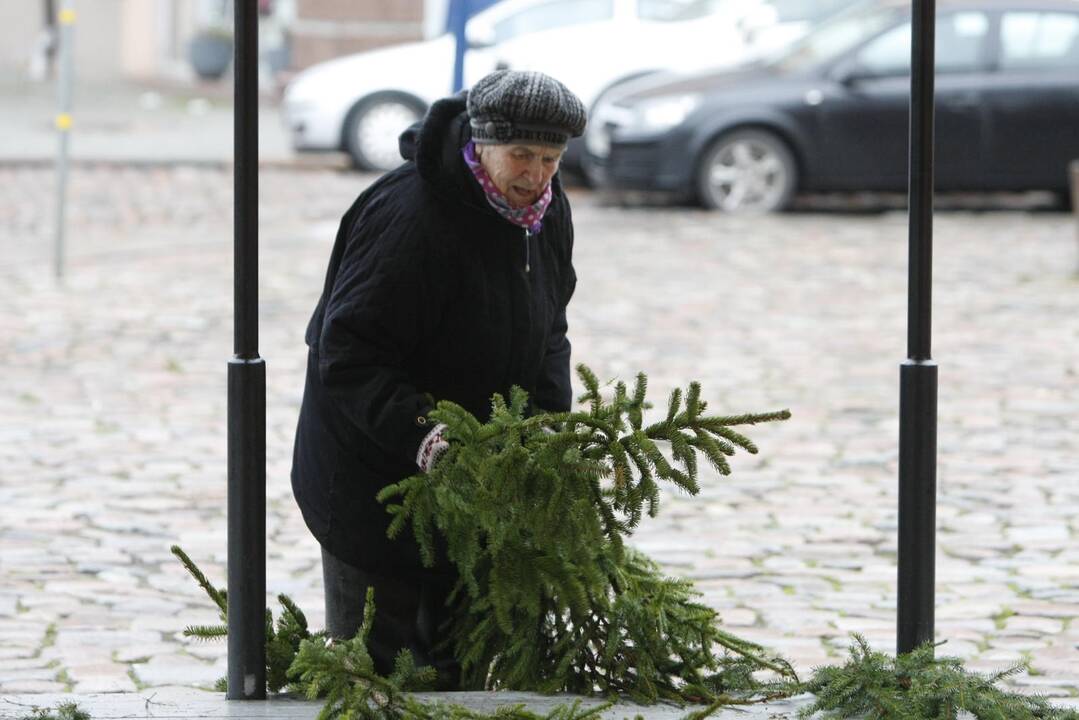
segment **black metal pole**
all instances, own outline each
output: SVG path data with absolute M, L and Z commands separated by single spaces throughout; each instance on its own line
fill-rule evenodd
M 258 177 L 257 0 L 235 0 L 234 107 L 234 355 L 228 364 L 228 689 L 228 699 L 265 699 L 265 508 L 266 504 L 265 451 L 265 364 L 258 354 Z
M 906 653 L 934 638 L 937 387 L 937 366 L 931 356 L 932 249 L 934 169 L 934 126 L 935 0 L 913 0 L 911 101 L 910 122 L 908 358 L 901 366 L 900 383 L 898 590 L 897 653 Z

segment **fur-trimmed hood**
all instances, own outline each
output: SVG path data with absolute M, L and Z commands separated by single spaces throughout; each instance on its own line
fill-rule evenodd
M 432 104 L 424 118 L 406 130 L 399 138 L 399 148 L 403 158 L 414 162 L 419 175 L 443 194 L 448 191 L 456 193 L 464 191 L 466 200 L 479 200 L 478 192 L 468 192 L 479 188 L 472 188 L 462 170 L 461 150 L 472 137 L 466 108 L 467 90 L 456 95 L 439 100 Z

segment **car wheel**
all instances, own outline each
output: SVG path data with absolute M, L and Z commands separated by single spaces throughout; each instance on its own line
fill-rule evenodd
M 788 204 L 794 192 L 796 181 L 796 168 L 793 156 L 784 142 L 770 132 L 746 129 L 722 136 L 705 152 L 698 172 L 697 187 L 699 199 L 705 207 L 731 212 L 762 213 L 781 210 Z
M 355 165 L 363 170 L 384 172 L 399 166 L 403 161 L 399 149 L 398 137 L 403 131 L 422 117 L 423 109 L 417 101 L 401 96 L 383 96 L 363 101 L 350 112 L 345 127 L 345 145 Z

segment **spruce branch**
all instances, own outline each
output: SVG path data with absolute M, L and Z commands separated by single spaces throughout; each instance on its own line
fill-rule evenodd
M 1023 670 L 1023 665 L 1014 666 L 992 676 L 987 676 L 964 669 L 960 660 L 953 657 L 935 657 L 935 650 L 940 644 L 927 643 L 906 654 L 895 657 L 874 651 L 862 636 L 854 634 L 847 662 L 842 666 L 828 666 L 817 669 L 803 688 L 816 696 L 815 702 L 799 712 L 804 719 L 818 712 L 826 712 L 835 717 L 864 717 L 873 720 L 955 720 L 961 710 L 970 713 L 980 720 L 1079 720 L 1079 712 L 1053 707 L 1044 698 L 1005 691 L 997 687 L 996 683 Z
M 225 637 L 227 636 L 227 627 L 223 625 L 210 626 L 200 625 L 186 626 L 182 634 L 186 637 L 192 637 L 201 640 L 212 640 Z
M 545 715 L 529 711 L 524 704 L 500 706 L 490 715 L 455 705 L 443 703 L 422 704 L 408 697 L 406 706 L 412 717 L 422 720 L 599 720 L 603 712 L 613 706 L 613 702 L 609 701 L 592 707 L 583 707 L 580 699 L 570 703 L 558 705 Z
M 429 689 L 436 678 L 435 669 L 428 667 L 417 667 L 410 652 L 402 650 L 395 659 L 394 669 L 389 676 L 378 675 L 366 646 L 374 622 L 375 606 L 373 589 L 367 588 L 363 620 L 355 637 L 342 641 L 328 639 L 323 632 L 311 633 L 306 630 L 306 620 L 302 612 L 287 595 L 277 596 L 283 608 L 276 630 L 268 624 L 267 663 L 273 665 L 274 648 L 285 648 L 298 637 L 292 631 L 301 627 L 306 634 L 297 644 L 295 653 L 286 671 L 289 689 L 309 699 L 325 699 L 318 720 L 360 719 L 365 720 L 597 720 L 602 713 L 613 705 L 613 700 L 583 708 L 580 700 L 556 706 L 546 714 L 531 713 L 524 705 L 502 705 L 489 714 L 446 703 L 425 703 L 405 693 Z M 90 720 L 89 716 L 69 704 L 60 706 L 56 715 L 44 710 L 36 710 L 31 720 Z M 477 605 L 476 611 L 490 617 L 489 607 L 481 600 Z M 228 690 L 223 677 L 214 686 L 219 691 Z M 271 684 L 271 692 L 284 688 L 283 683 Z M 538 679 L 522 676 L 522 682 L 531 682 Z M 197 571 L 197 566 L 188 559 L 189 566 Z M 276 664 L 268 672 L 276 672 L 280 665 Z M 518 665 L 517 671 L 527 671 L 526 667 Z M 573 638 L 572 633 L 564 633 L 564 637 Z M 273 618 L 267 610 L 268 622 Z
M 639 702 L 669 701 L 702 704 L 684 720 L 701 720 L 726 705 L 768 702 L 804 691 L 816 695 L 815 703 L 800 713 L 885 720 L 955 720 L 963 710 L 982 720 L 1079 720 L 1079 713 L 1052 707 L 1046 700 L 1003 691 L 995 685 L 1024 669 L 1018 665 L 988 677 L 967 671 L 956 658 L 936 658 L 931 644 L 896 659 L 874 651 L 857 635 L 846 664 L 818 669 L 808 682 L 800 682 L 790 662 L 720 628 L 718 613 L 703 604 L 691 581 L 664 576 L 656 563 L 623 543 L 645 513 L 657 513 L 660 481 L 696 495 L 698 452 L 725 475 L 738 448 L 756 454 L 757 446 L 733 427 L 788 419 L 789 411 L 710 417 L 697 382 L 671 393 L 663 421 L 644 426 L 647 379 L 639 375 L 631 393 L 619 382 L 607 401 L 593 372 L 579 366 L 588 411 L 527 415 L 527 394 L 515 387 L 508 400 L 495 396 L 490 421 L 481 422 L 459 406 L 441 402 L 431 416 L 446 425 L 451 447 L 431 473 L 407 478 L 384 489 L 378 497 L 393 515 L 391 536 L 411 525 L 426 562 L 435 562 L 435 533 L 441 534 L 460 579 L 450 596 L 451 621 L 441 629 L 443 644 L 463 664 L 463 686 L 630 697 Z M 361 627 L 354 638 L 338 642 L 309 631 L 303 612 L 285 595 L 277 596 L 283 608 L 275 626 L 269 609 L 266 613 L 268 683 L 273 691 L 286 686 L 312 699 L 326 698 L 319 720 L 594 720 L 610 706 L 559 705 L 543 717 L 519 705 L 499 707 L 491 716 L 453 705 L 423 703 L 405 693 L 430 686 L 435 671 L 417 667 L 410 653 L 401 652 L 389 677 L 378 675 L 366 647 L 374 620 L 374 595 L 368 590 Z M 226 590 L 215 588 L 177 546 L 173 551 L 226 618 Z M 226 635 L 226 626 L 188 628 L 197 638 Z
M 287 595 L 282 594 L 277 597 L 283 608 L 275 626 L 273 614 L 268 607 L 265 612 L 266 679 L 268 688 L 274 693 L 290 685 L 289 669 L 303 640 L 322 637 L 324 633 L 313 634 L 308 630 L 306 618 L 300 609 Z M 218 589 L 209 581 L 201 570 L 179 546 L 173 544 L 171 551 L 219 609 L 221 618 L 225 624 L 210 626 L 200 625 L 188 626 L 183 632 L 184 636 L 205 640 L 213 640 L 227 637 L 227 593 L 225 589 Z M 222 689 L 226 688 L 226 679 L 222 678 L 214 686 Z
M 297 632 L 306 637 L 308 632 L 308 627 L 306 617 L 304 614 L 286 594 L 278 594 L 278 599 L 283 608 L 281 620 L 282 625 L 286 624 L 297 629 Z
M 215 588 L 191 559 L 178 545 L 172 545 L 170 550 L 179 560 L 200 586 L 204 590 L 220 611 L 223 621 L 227 614 L 227 600 L 225 591 Z
M 606 400 L 594 372 L 580 365 L 577 373 L 586 391 L 578 398 L 586 410 L 526 416 L 527 396 L 520 388 L 493 398 L 490 420 L 482 423 L 451 402 L 440 402 L 430 417 L 445 424 L 452 448 L 432 470 L 384 488 L 377 496 L 394 515 L 392 532 L 399 533 L 408 522 L 425 558 L 432 563 L 436 532 L 445 539 L 446 554 L 460 573 L 446 643 L 463 664 L 466 686 L 627 695 L 644 702 L 663 700 L 712 702 L 721 696 L 750 698 L 775 689 L 754 679 L 752 673 L 766 669 L 788 684 L 797 679 L 788 663 L 718 629 L 718 615 L 698 602 L 691 584 L 663 577 L 655 564 L 623 543 L 644 516 L 658 514 L 662 482 L 694 495 L 697 491 L 698 451 L 724 474 L 731 472 L 726 459 L 741 448 L 755 453 L 757 447 L 729 426 L 788 418 L 789 411 L 721 417 L 707 415 L 699 384 L 671 393 L 664 420 L 646 426 L 647 377 L 638 375 L 632 389 L 617 381 Z
M 326 702 L 318 717 L 322 720 L 333 718 L 369 718 L 381 720 L 406 717 L 407 700 L 403 694 L 406 690 L 420 690 L 429 688 L 435 677 L 435 671 L 430 667 L 416 668 L 410 651 L 404 650 L 396 656 L 394 671 L 389 677 L 383 677 L 376 672 L 362 635 L 358 633 L 354 638 L 344 641 L 333 641 L 311 638 L 303 641 L 290 672 L 295 678 L 295 688 L 309 699 L 325 698 Z

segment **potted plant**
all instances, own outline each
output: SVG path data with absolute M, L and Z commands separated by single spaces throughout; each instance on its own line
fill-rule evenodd
M 231 28 L 223 26 L 210 26 L 202 29 L 193 37 L 189 45 L 189 59 L 196 73 L 200 78 L 208 80 L 218 80 L 223 76 L 228 68 L 233 56 L 233 37 Z

